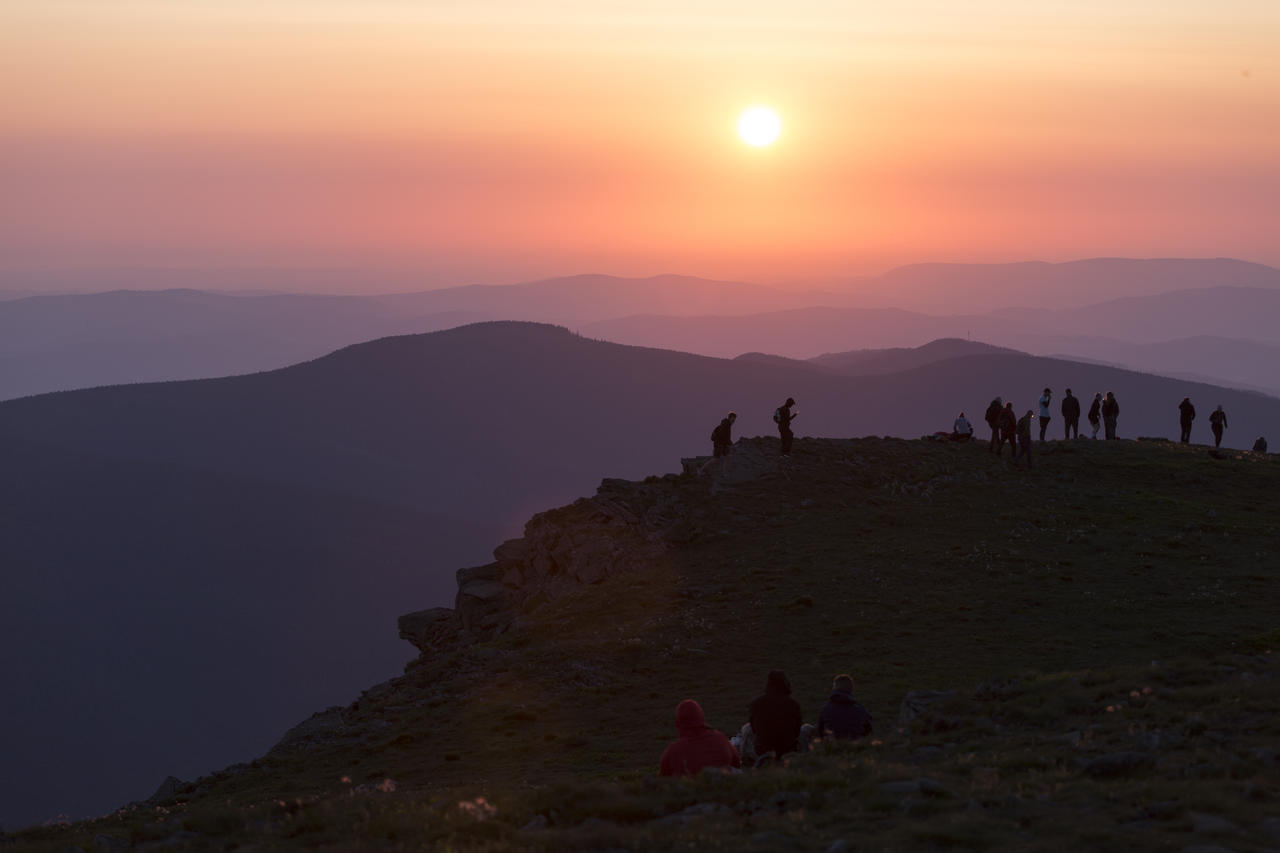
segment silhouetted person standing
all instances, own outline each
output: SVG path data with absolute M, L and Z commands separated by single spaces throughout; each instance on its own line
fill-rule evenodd
M 1187 396 L 1178 406 L 1180 414 L 1180 425 L 1181 431 L 1180 442 L 1187 445 L 1190 441 L 1190 436 L 1193 422 L 1196 416 L 1195 408 Z
M 774 757 L 796 751 L 803 720 L 801 708 L 792 696 L 789 683 L 783 671 L 774 670 L 768 673 L 764 694 L 755 699 L 750 705 L 749 714 L 750 725 L 755 737 L 755 752 L 762 758 L 772 753 Z
M 1028 409 L 1026 413 L 1017 423 L 1017 452 L 1014 458 L 1014 464 L 1016 468 L 1018 460 L 1025 456 L 1027 460 L 1028 471 L 1033 467 L 1032 456 L 1032 428 L 1033 410 Z
M 1211 429 L 1214 437 L 1214 444 L 1215 448 L 1220 447 L 1224 430 L 1227 426 L 1227 418 L 1221 404 L 1219 404 L 1209 417 Z
M 1268 444 L 1265 437 L 1259 436 L 1252 447 L 1253 452 L 1263 454 L 1267 453 L 1268 448 Z
M 1116 439 L 1116 428 L 1120 408 L 1113 392 L 1107 391 L 1101 406 L 1101 414 L 1105 429 L 1105 439 L 1110 440 Z
M 781 443 L 781 454 L 787 456 L 791 452 L 794 435 L 789 424 L 798 416 L 790 411 L 795 404 L 794 398 L 788 397 L 784 404 L 774 411 L 774 419 L 778 426 Z
M 996 397 L 987 408 L 984 418 L 991 429 L 991 437 L 989 445 L 989 452 L 997 453 L 1002 444 L 1000 434 L 1000 420 L 1003 407 L 1002 397 Z
M 1017 452 L 1017 418 L 1012 406 L 1012 402 L 1008 402 L 1001 411 L 999 423 L 1000 441 L 997 447 L 997 456 L 1002 455 L 1003 446 L 1006 442 L 1010 445 L 1012 456 L 1016 458 Z
M 1052 391 L 1047 386 L 1038 402 L 1039 406 L 1039 440 L 1044 441 L 1047 426 L 1051 419 L 1050 406 Z
M 1087 416 L 1091 426 L 1092 437 L 1095 441 L 1101 424 L 1101 418 L 1100 409 L 1102 401 L 1102 397 L 1101 393 L 1096 393 Z
M 833 737 L 839 739 L 855 739 L 868 736 L 872 733 L 872 718 L 863 705 L 853 698 L 852 692 L 854 687 L 853 679 L 848 674 L 841 674 L 834 679 L 831 692 L 828 700 L 819 713 L 816 731 L 818 737 Z
M 737 416 L 735 412 L 730 411 L 727 415 L 713 431 L 711 438 L 713 442 L 713 458 L 719 458 L 729 456 L 732 450 L 732 441 L 731 430 Z
M 1078 424 L 1081 412 L 1079 399 L 1074 397 L 1071 389 L 1067 388 L 1060 407 L 1061 413 L 1064 419 L 1064 439 L 1070 439 L 1074 432 L 1074 437 L 1078 438 Z

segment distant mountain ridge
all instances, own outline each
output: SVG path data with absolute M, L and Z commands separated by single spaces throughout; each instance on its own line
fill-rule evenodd
M 0 399 L 98 385 L 213 377 L 269 370 L 314 358 L 345 345 L 390 335 L 429 332 L 479 321 L 505 319 L 556 323 L 611 340 L 726 357 L 757 350 L 797 359 L 861 348 L 912 347 L 943 337 L 973 338 L 1037 353 L 1072 352 L 1092 357 L 1086 338 L 1113 338 L 1116 342 L 1151 343 L 1196 336 L 1278 342 L 1275 326 L 1280 270 L 1232 260 L 1152 260 L 1099 259 L 1061 264 L 919 265 L 822 289 L 800 289 L 672 275 L 637 278 L 585 274 L 513 285 L 475 285 L 364 296 L 318 296 L 267 292 L 273 283 L 296 288 L 308 280 L 301 271 L 228 271 L 228 281 L 254 290 L 231 294 L 189 289 L 108 292 L 0 300 Z M 1209 356 L 1202 374 L 1257 387 L 1272 387 L 1249 372 L 1250 357 Z M 186 280 L 152 270 L 131 273 L 140 284 L 217 284 L 217 271 L 190 271 Z M 361 284 L 354 271 L 312 271 L 318 289 Z M 1067 313 L 1011 308 L 1048 294 L 1069 296 Z M 412 287 L 415 281 L 407 272 L 394 275 L 370 274 L 365 286 Z M 1181 289 L 1184 294 L 1116 300 L 1112 297 Z M 114 271 L 102 284 L 116 286 L 131 281 L 129 272 Z M 11 273 L 15 288 L 34 284 Z M 1151 371 L 1159 366 L 1141 362 L 1131 365 Z

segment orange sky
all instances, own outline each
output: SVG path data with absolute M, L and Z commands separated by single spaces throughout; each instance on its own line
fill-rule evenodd
M 1234 256 L 1280 265 L 1280 5 L 1272 0 L 1032 3 L 917 0 L 888 5 L 827 0 L 622 3 L 609 0 L 76 0 L 0 0 L 0 264 L 15 266 L 267 264 L 417 266 L 468 281 L 516 280 L 585 270 L 639 275 L 665 271 L 772 281 L 870 272 L 916 260 L 1059 260 L 1091 256 Z M 784 119 L 783 137 L 772 147 L 752 150 L 733 133 L 737 114 L 752 102 L 772 105 Z

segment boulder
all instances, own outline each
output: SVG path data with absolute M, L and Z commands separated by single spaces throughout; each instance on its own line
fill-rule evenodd
M 911 691 L 905 696 L 901 704 L 897 723 L 899 727 L 906 728 L 913 721 L 931 713 L 938 704 L 957 695 L 955 690 L 940 691 L 932 690 Z
M 398 618 L 399 636 L 413 645 L 425 654 L 441 647 L 455 639 L 461 626 L 453 609 L 437 607 L 405 614 Z

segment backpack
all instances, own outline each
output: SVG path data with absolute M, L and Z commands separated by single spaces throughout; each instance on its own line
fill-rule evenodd
M 783 424 L 783 416 L 781 407 L 774 410 L 773 419 L 775 423 L 779 424 Z
M 717 425 L 713 430 L 710 437 L 712 442 L 717 444 L 722 443 L 722 435 L 723 425 Z

